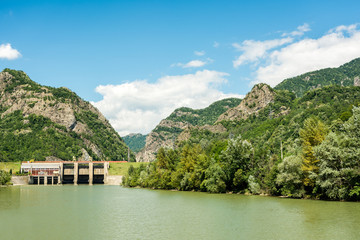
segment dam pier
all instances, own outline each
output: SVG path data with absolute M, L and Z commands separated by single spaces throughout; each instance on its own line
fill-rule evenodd
M 108 174 L 109 162 L 104 161 L 94 162 L 83 162 L 61 161 L 58 162 L 23 162 L 21 165 L 21 173 L 25 173 L 29 174 L 29 184 L 42 185 L 69 184 L 86 184 L 90 185 L 95 184 L 105 184 Z

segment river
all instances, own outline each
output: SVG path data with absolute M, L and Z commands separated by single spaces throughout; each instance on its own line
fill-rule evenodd
M 319 239 L 360 239 L 360 203 L 348 202 L 335 202 L 288 199 L 272 197 L 198 193 L 194 192 L 180 192 L 140 189 L 130 189 L 117 186 L 87 185 L 74 186 L 70 185 L 62 186 L 19 186 L 0 188 L 0 239 L 143 239 Z

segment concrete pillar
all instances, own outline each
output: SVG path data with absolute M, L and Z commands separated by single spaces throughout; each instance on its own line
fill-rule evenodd
M 60 165 L 59 173 L 58 180 L 58 184 L 61 184 L 63 173 L 64 169 L 63 171 L 63 162 L 61 162 Z
M 79 173 L 78 168 L 78 162 L 74 162 L 74 185 L 77 185 L 78 181 L 78 171 Z
M 38 185 L 40 185 L 40 176 L 38 176 Z
M 94 174 L 93 167 L 93 162 L 89 162 L 89 185 L 92 185 L 93 183 L 93 172 Z
M 107 184 L 108 180 L 107 182 L 108 176 L 108 174 L 109 162 L 104 162 L 104 184 Z
M 45 173 L 44 178 L 44 185 L 47 185 L 47 173 Z

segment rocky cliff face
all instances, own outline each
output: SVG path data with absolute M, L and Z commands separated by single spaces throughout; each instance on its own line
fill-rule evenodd
M 208 130 L 214 132 L 221 132 L 227 130 L 220 124 L 213 125 L 218 117 L 227 110 L 239 104 L 241 100 L 232 98 L 234 99 L 225 99 L 214 103 L 207 108 L 196 110 L 189 108 L 181 108 L 177 109 L 167 118 L 161 121 L 157 127 L 147 136 L 145 146 L 136 156 L 136 161 L 143 162 L 148 162 L 154 160 L 157 152 L 161 147 L 174 148 L 176 143 L 187 140 L 190 135 L 190 130 L 195 129 Z
M 252 89 L 241 102 L 238 106 L 230 109 L 218 117 L 217 123 L 223 120 L 231 120 L 229 121 L 244 119 L 248 118 L 252 114 L 256 113 L 267 106 L 269 103 L 274 101 L 275 95 L 274 91 L 266 84 L 256 84 Z
M 42 116 L 49 120 L 56 125 L 62 126 L 64 128 L 54 128 L 59 132 L 67 137 L 79 137 L 81 140 L 81 150 L 76 154 L 80 160 L 90 160 L 93 158 L 99 160 L 122 160 L 127 157 L 127 148 L 120 137 L 105 118 L 94 106 L 78 97 L 75 93 L 65 88 L 54 88 L 42 86 L 34 82 L 23 72 L 6 69 L 0 73 L 0 116 L 2 120 L 15 112 L 21 112 L 24 123 L 29 123 L 28 116 Z M 114 159 L 114 155 L 109 153 L 109 146 L 104 145 L 110 140 L 112 141 L 110 148 L 120 155 Z M 31 133 L 31 128 L 20 130 L 24 134 Z
M 175 122 L 171 120 L 163 119 L 159 124 L 146 138 L 145 148 L 136 155 L 136 162 L 149 162 L 155 160 L 156 152 L 162 147 L 170 148 L 174 148 L 178 135 L 184 130 L 188 128 L 192 127 L 192 125 L 188 123 L 184 122 Z

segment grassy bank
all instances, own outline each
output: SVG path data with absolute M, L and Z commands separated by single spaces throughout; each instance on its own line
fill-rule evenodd
M 21 166 L 20 162 L 0 162 L 0 170 L 5 170 L 3 171 L 9 172 L 11 168 L 12 170 L 12 171 L 15 175 L 15 171 L 16 172 L 20 170 L 20 164 Z
M 125 175 L 127 173 L 128 169 L 131 165 L 134 167 L 136 167 L 141 166 L 139 165 L 143 163 L 135 162 L 127 162 L 123 163 L 110 163 L 109 174 L 110 175 Z M 148 163 L 144 163 L 142 164 L 146 164 Z

